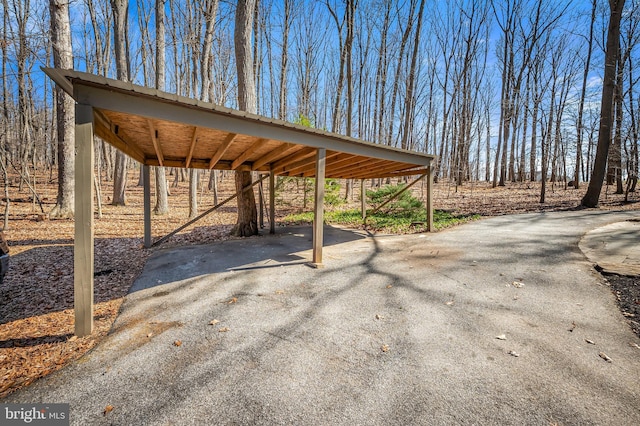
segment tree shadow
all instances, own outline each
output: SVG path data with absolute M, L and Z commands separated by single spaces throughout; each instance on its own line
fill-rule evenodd
M 279 229 L 277 233 L 248 238 L 230 240 L 208 244 L 160 249 L 148 260 L 142 273 L 131 288 L 131 293 L 169 283 L 187 280 L 200 276 L 223 272 L 291 266 L 311 262 L 312 238 L 312 228 L 308 226 L 293 226 Z M 323 245 L 326 247 L 366 238 L 368 236 L 360 231 L 344 229 L 325 225 Z

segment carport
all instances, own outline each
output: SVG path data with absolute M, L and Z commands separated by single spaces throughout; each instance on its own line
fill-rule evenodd
M 427 230 L 432 230 L 432 162 L 435 156 L 375 144 L 357 139 L 243 112 L 129 83 L 75 71 L 48 68 L 43 71 L 76 101 L 74 287 L 75 332 L 79 337 L 90 334 L 93 328 L 94 222 L 94 134 L 143 164 L 144 182 L 144 243 L 148 248 L 151 244 L 151 227 L 149 166 L 157 166 L 225 170 L 253 171 L 269 177 L 270 233 L 275 232 L 274 214 L 275 208 L 274 192 L 275 176 L 315 177 L 313 240 L 313 265 L 322 265 L 324 178 L 362 179 L 412 176 L 427 177 Z

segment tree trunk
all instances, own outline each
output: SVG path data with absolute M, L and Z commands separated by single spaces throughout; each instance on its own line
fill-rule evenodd
M 111 0 L 114 18 L 114 39 L 116 70 L 118 80 L 125 81 L 129 81 L 128 50 L 126 44 L 127 21 L 128 15 L 128 0 Z M 126 205 L 126 197 L 125 193 L 126 187 L 126 174 L 127 156 L 121 151 L 117 149 L 114 173 L 114 180 L 112 206 Z
M 279 99 L 278 118 L 285 121 L 287 114 L 287 77 L 288 55 L 288 50 L 289 32 L 291 24 L 291 14 L 292 0 L 284 0 L 284 14 L 282 48 L 280 75 L 280 86 Z
M 165 8 L 166 0 L 157 0 L 155 5 L 156 11 L 156 56 L 155 83 L 158 90 L 165 90 L 166 47 L 165 36 Z M 155 168 L 155 175 L 156 203 L 153 210 L 155 214 L 160 215 L 167 214 L 169 210 L 167 182 L 165 168 L 160 166 Z
M 239 0 L 236 8 L 234 38 L 238 84 L 238 107 L 243 110 L 254 114 L 257 110 L 257 102 L 255 88 L 255 82 L 253 74 L 253 62 L 251 46 L 251 38 L 256 0 Z M 235 183 L 238 194 L 237 199 L 238 215 L 237 222 L 232 231 L 234 236 L 249 236 L 258 234 L 256 199 L 252 188 L 244 192 L 243 188 L 252 184 L 252 173 L 247 171 L 235 171 Z
M 58 154 L 58 189 L 57 202 L 49 216 L 53 218 L 69 218 L 74 216 L 74 171 L 75 129 L 74 125 L 75 115 L 75 101 L 65 92 L 56 86 L 55 96 L 56 100 L 56 111 Z M 73 69 L 73 58 L 70 23 L 69 18 L 69 0 L 50 0 L 51 30 L 53 49 L 54 67 L 64 69 Z
M 607 160 L 611 138 L 611 131 L 614 87 L 616 83 L 616 66 L 618 61 L 619 49 L 620 25 L 621 17 L 624 4 L 624 0 L 609 0 L 610 10 L 610 17 L 607 34 L 607 42 L 605 58 L 605 65 L 601 103 L 601 111 L 598 140 L 593 170 L 587 191 L 581 202 L 585 207 L 597 207 L 606 171 Z
M 189 218 L 191 219 L 195 218 L 198 214 L 197 192 L 198 186 L 199 171 L 196 169 L 190 169 L 189 172 Z
M 587 56 L 585 61 L 580 99 L 578 107 L 577 128 L 576 151 L 576 164 L 574 180 L 574 188 L 579 190 L 580 174 L 580 170 L 582 162 L 582 146 L 583 124 L 584 105 L 586 96 L 587 82 L 590 67 L 592 52 L 593 38 L 597 7 L 597 0 L 592 0 L 592 9 L 587 49 Z

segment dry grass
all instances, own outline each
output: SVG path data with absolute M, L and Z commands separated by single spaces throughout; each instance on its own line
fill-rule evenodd
M 4 232 L 11 248 L 11 265 L 0 290 L 0 398 L 67 364 L 93 348 L 109 331 L 125 296 L 154 249 L 147 250 L 142 247 L 143 223 L 142 188 L 137 186 L 137 173 L 131 171 L 128 192 L 128 205 L 124 207 L 109 206 L 111 188 L 108 183 L 103 183 L 103 217 L 95 221 L 95 333 L 87 338 L 73 337 L 73 220 L 49 220 L 32 201 L 28 190 L 11 186 L 10 228 Z M 463 214 L 474 213 L 487 216 L 514 213 L 570 209 L 577 205 L 585 190 L 549 188 L 545 205 L 539 204 L 539 184 L 510 184 L 506 187 L 493 189 L 487 184 L 468 184 L 457 189 L 449 183 L 440 183 L 435 186 L 434 199 L 436 208 Z M 183 231 L 165 243 L 162 247 L 207 243 L 226 239 L 235 219 L 235 201 L 224 207 Z M 165 235 L 188 220 L 188 182 L 182 182 L 171 190 L 169 215 L 153 217 L 152 230 L 154 238 Z M 303 201 L 302 186 L 290 181 L 278 194 L 277 219 L 291 212 L 300 211 Z M 57 187 L 43 176 L 37 182 L 36 188 L 44 203 L 45 213 L 53 208 Z M 605 192 L 602 197 L 602 209 L 638 209 L 638 194 L 633 194 L 632 203 L 622 203 L 623 197 Z M 219 194 L 221 200 L 232 193 L 233 178 L 230 174 L 222 178 Z M 213 206 L 213 196 L 209 191 L 201 190 L 200 212 Z M 416 185 L 414 194 L 424 197 L 424 185 Z M 352 201 L 352 207 L 360 206 L 358 201 Z M 355 185 L 357 199 L 360 185 Z

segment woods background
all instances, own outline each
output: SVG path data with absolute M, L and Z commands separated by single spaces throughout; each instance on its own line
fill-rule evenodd
M 439 155 L 435 177 L 461 186 L 470 181 L 491 181 L 494 186 L 517 181 L 542 181 L 541 203 L 547 181 L 570 183 L 577 188 L 591 176 L 598 136 L 608 26 L 613 6 L 601 1 L 462 0 L 429 2 L 425 0 L 328 0 L 322 1 L 256 0 L 240 3 L 254 3 L 251 35 L 251 63 L 258 114 L 337 132 L 381 144 Z M 8 200 L 9 172 L 19 174 L 19 186 L 27 185 L 40 173 L 64 184 L 65 163 L 73 156 L 57 131 L 66 125 L 55 117 L 68 100 L 40 70 L 43 65 L 70 68 L 128 81 L 238 109 L 238 78 L 234 40 L 237 2 L 217 0 L 39 0 L 2 0 L 2 102 L 0 150 L 5 196 Z M 619 193 L 634 191 L 638 173 L 638 136 L 640 95 L 637 77 L 640 0 L 627 0 L 620 18 L 619 53 L 616 63 L 612 134 L 605 180 Z M 112 203 L 125 203 L 125 187 L 116 182 L 124 169 L 135 165 L 98 140 L 96 161 L 99 180 L 115 181 Z M 167 210 L 166 201 L 156 201 L 156 214 Z M 156 170 L 157 184 L 162 186 L 166 170 Z M 185 179 L 184 172 L 175 170 L 174 179 Z M 199 173 L 191 170 L 190 179 L 196 183 Z M 156 194 L 164 194 L 168 189 L 157 185 Z

